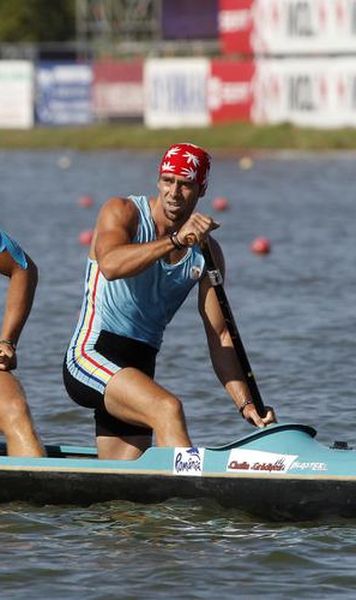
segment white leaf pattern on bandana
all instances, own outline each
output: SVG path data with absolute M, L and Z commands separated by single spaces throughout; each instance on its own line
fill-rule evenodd
M 200 163 L 199 157 L 194 154 L 190 152 L 186 151 L 183 155 L 183 157 L 187 159 L 187 164 L 193 163 L 194 168 L 195 167 L 198 167 Z
M 175 165 L 169 162 L 170 161 L 164 161 L 162 165 L 162 171 L 167 171 L 174 172 L 175 170 Z
M 169 159 L 169 157 L 177 155 L 180 151 L 180 148 L 176 146 L 171 148 L 167 151 L 166 155 Z
M 181 171 L 181 175 L 192 181 L 194 181 L 195 180 L 197 175 L 197 171 L 192 168 L 182 168 Z

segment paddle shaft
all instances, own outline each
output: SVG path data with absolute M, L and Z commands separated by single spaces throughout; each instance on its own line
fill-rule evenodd
M 220 270 L 216 267 L 208 242 L 201 246 L 203 254 L 206 264 L 210 281 L 214 288 L 228 330 L 237 356 L 239 360 L 245 379 L 258 414 L 262 417 L 267 413 L 261 396 L 244 347 L 233 315 L 223 286 L 223 279 Z

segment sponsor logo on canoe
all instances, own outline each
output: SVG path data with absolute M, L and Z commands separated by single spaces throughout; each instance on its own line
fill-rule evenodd
M 195 447 L 189 448 L 181 448 L 177 447 L 179 448 L 175 448 L 174 460 L 173 473 L 179 475 L 189 475 L 200 476 L 202 472 L 203 466 L 204 453 L 204 449 Z
M 304 461 L 306 462 L 298 461 L 297 460 L 291 465 L 291 470 L 300 470 L 305 471 L 303 470 L 320 471 L 327 471 L 327 464 L 323 462 L 312 462 Z
M 227 465 L 227 471 L 232 472 L 238 472 L 242 473 L 251 472 L 277 473 L 287 472 L 291 466 L 298 457 L 297 455 L 281 454 L 253 450 L 233 449 L 230 453 Z

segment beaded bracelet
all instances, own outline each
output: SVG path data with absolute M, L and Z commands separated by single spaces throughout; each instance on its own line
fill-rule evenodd
M 252 400 L 248 399 L 246 399 L 239 408 L 239 411 L 242 415 L 243 411 L 247 405 L 254 404 Z
M 184 243 L 183 245 L 179 240 L 178 237 L 178 233 L 176 230 L 169 235 L 169 237 L 172 243 L 176 249 L 181 249 L 185 247 L 186 247 Z
M 11 347 L 15 353 L 16 349 L 16 345 L 10 340 L 5 339 L 1 339 L 0 341 L 0 345 L 2 343 L 7 345 Z

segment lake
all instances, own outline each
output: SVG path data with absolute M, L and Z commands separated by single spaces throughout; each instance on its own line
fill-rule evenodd
M 274 405 L 280 422 L 302 422 L 316 427 L 318 440 L 328 445 L 338 438 L 355 444 L 356 432 L 354 399 L 356 342 L 355 193 L 355 154 L 278 154 L 255 157 L 250 169 L 242 169 L 238 158 L 213 157 L 211 180 L 206 198 L 200 201 L 199 210 L 213 215 L 222 224 L 215 234 L 223 248 L 227 264 L 226 291 L 265 403 Z M 356 588 L 355 559 L 356 551 L 355 522 L 349 521 L 310 523 L 272 523 L 259 521 L 208 502 L 172 501 L 150 506 L 118 501 L 89 507 L 34 507 L 29 504 L 0 505 L 0 596 L 6 600 L 65 599 L 108 600 L 165 599 L 214 600 L 218 596 L 226 600 L 242 597 L 299 598 L 354 597 Z M 91 413 L 73 403 L 66 394 L 61 379 L 61 362 L 80 309 L 87 247 L 78 242 L 79 233 L 93 227 L 98 208 L 110 195 L 155 194 L 159 153 L 104 152 L 86 153 L 67 151 L 0 152 L 0 226 L 14 236 L 40 267 L 40 279 L 34 306 L 19 345 L 19 375 L 25 387 L 36 425 L 45 443 L 94 444 L 94 428 Z M 168 328 L 157 366 L 157 379 L 183 399 L 192 441 L 199 446 L 221 444 L 252 432 L 252 427 L 243 421 L 212 372 L 194 291 Z M 260 235 L 271 241 L 272 253 L 263 256 L 252 253 L 249 244 Z M 213 202 L 218 196 L 228 198 L 229 210 L 214 212 Z M 78 199 L 89 194 L 95 202 L 92 208 L 81 208 Z M 0 279 L 1 307 L 6 282 Z

